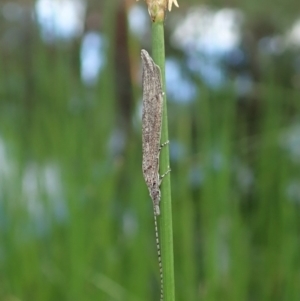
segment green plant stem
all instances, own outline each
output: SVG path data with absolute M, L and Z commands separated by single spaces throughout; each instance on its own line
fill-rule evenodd
M 160 227 L 161 246 L 163 269 L 164 291 L 164 301 L 175 301 L 174 261 L 173 254 L 173 241 L 172 218 L 171 193 L 171 188 L 170 173 L 164 177 L 162 185 L 161 206 L 161 214 L 159 219 Z M 160 21 L 152 22 L 152 55 L 155 62 L 160 68 L 161 72 L 164 95 L 163 114 L 162 129 L 161 142 L 163 143 L 169 140 L 168 137 L 168 127 L 167 114 L 166 95 L 165 72 L 165 58 L 164 35 L 164 23 Z M 160 172 L 162 174 L 169 169 L 169 146 L 167 145 L 161 150 L 160 161 Z

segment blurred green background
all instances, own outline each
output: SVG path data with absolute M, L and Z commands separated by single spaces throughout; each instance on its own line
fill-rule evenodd
M 140 48 L 151 50 L 151 26 L 144 1 L 129 1 L 23 0 L 15 1 L 1 0 L 0 15 L 0 300 L 7 301 L 159 300 L 159 276 L 154 233 L 152 205 L 141 171 L 141 87 Z M 300 25 L 298 1 L 214 1 L 203 3 L 198 1 L 178 0 L 180 6 L 166 16 L 166 60 L 173 210 L 176 300 L 235 301 L 300 301 L 300 100 Z

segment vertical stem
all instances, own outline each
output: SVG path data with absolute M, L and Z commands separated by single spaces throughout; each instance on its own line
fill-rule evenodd
M 172 219 L 171 190 L 170 173 L 164 177 L 162 185 L 160 227 L 161 247 L 163 268 L 164 290 L 165 301 L 175 301 L 174 261 L 173 256 L 173 242 Z M 164 35 L 164 25 L 162 21 L 157 21 L 152 23 L 152 56 L 155 62 L 161 69 L 162 82 L 164 94 L 163 115 L 161 141 L 163 143 L 168 141 L 168 127 L 167 114 L 166 95 L 165 72 L 165 58 Z M 169 148 L 168 144 L 161 150 L 160 161 L 160 171 L 162 175 L 169 167 Z

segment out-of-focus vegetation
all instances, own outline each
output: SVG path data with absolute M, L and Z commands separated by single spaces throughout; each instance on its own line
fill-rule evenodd
M 127 28 L 127 13 L 132 2 L 108 1 L 88 1 L 83 34 L 68 41 L 56 39 L 46 42 L 41 38 L 40 29 L 33 16 L 33 1 L 1 1 L 0 10 L 0 301 L 87 300 L 159 300 L 159 277 L 155 246 L 152 206 L 141 172 L 141 128 L 138 114 L 140 103 L 139 50 L 144 46 Z M 300 124 L 299 61 L 298 50 L 290 48 L 268 54 L 261 51 L 261 45 L 284 33 L 291 24 L 299 2 L 285 1 L 286 13 L 279 16 L 283 4 L 271 1 L 266 11 L 266 2 L 245 1 L 240 4 L 246 16 L 239 48 L 247 59 L 239 65 L 233 65 L 227 60 L 222 61 L 227 75 L 226 84 L 212 88 L 185 67 L 187 53 L 171 47 L 169 37 L 176 20 L 169 14 L 166 23 L 167 57 L 169 53 L 181 63 L 184 76 L 192 82 L 195 92 L 191 102 L 174 102 L 169 95 L 169 132 L 171 140 L 171 154 L 176 295 L 176 300 L 235 301 L 249 300 L 262 301 L 298 301 L 300 297 L 300 175 Z M 105 63 L 96 84 L 87 86 L 81 79 L 80 49 L 83 36 L 88 32 L 100 32 L 106 38 Z M 246 72 L 252 83 L 246 93 L 239 93 L 238 77 Z M 176 18 L 184 15 L 191 5 L 199 5 L 198 1 L 179 1 L 181 8 L 173 12 Z M 14 19 L 7 18 L 8 3 L 20 14 Z M 255 14 L 261 6 L 261 16 Z

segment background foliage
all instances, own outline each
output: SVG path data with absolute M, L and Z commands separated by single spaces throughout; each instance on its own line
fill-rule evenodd
M 159 278 L 154 236 L 152 205 L 141 173 L 141 128 L 138 114 L 140 103 L 140 47 L 150 47 L 128 31 L 127 14 L 133 2 L 127 1 L 91 1 L 87 3 L 84 33 L 68 41 L 55 39 L 49 43 L 41 38 L 40 29 L 33 15 L 34 1 L 0 1 L 0 39 L 0 301 L 88 300 L 157 300 L 159 296 Z M 179 1 L 180 8 L 168 16 L 166 23 L 167 54 L 181 61 L 183 75 L 197 87 L 191 102 L 176 102 L 169 96 L 169 129 L 171 140 L 171 153 L 176 294 L 176 300 L 225 300 L 298 301 L 300 296 L 299 208 L 300 194 L 299 161 L 300 147 L 299 56 L 297 48 L 287 48 L 275 54 L 262 53 L 259 47 L 264 39 L 283 35 L 296 20 L 298 4 L 294 1 L 279 2 L 273 1 L 215 1 L 208 4 L 231 7 L 238 5 L 245 15 L 240 46 L 248 59 L 238 65 L 222 60 L 229 81 L 215 90 L 186 68 L 186 54 L 170 45 L 172 25 L 186 14 L 189 8 L 199 5 L 198 1 Z M 106 37 L 105 64 L 95 86 L 83 84 L 80 74 L 80 49 L 83 35 L 90 31 L 100 32 Z M 250 92 L 241 95 L 237 92 L 235 79 L 244 72 L 250 75 L 252 82 Z M 20 9 L 19 17 L 15 20 L 5 18 L 4 7 L 9 3 Z

